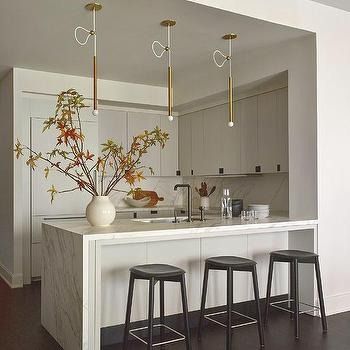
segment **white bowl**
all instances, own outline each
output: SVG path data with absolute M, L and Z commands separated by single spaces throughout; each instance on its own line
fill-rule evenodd
M 139 200 L 134 199 L 130 197 L 125 197 L 124 200 L 129 206 L 134 207 L 139 207 L 139 208 L 147 206 L 151 200 L 151 198 L 150 197 L 146 197 Z

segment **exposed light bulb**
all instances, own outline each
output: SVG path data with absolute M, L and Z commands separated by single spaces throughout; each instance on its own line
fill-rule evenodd
M 229 127 L 233 127 L 234 125 L 233 121 L 229 121 L 228 124 Z
M 99 112 L 98 110 L 93 110 L 92 114 L 94 115 L 92 116 L 96 116 L 94 117 L 98 116 Z
M 172 115 L 168 115 L 168 119 L 169 121 L 173 121 L 174 117 Z

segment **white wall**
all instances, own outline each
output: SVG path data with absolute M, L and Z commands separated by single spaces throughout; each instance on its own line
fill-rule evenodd
M 1 117 L 0 140 L 0 157 L 1 161 L 0 172 L 0 256 L 0 273 L 9 284 L 13 284 L 14 263 L 13 210 L 13 157 L 12 153 L 13 145 L 13 79 L 12 72 L 9 72 L 0 83 L 0 111 Z
M 350 127 L 349 109 L 350 91 L 349 87 L 350 73 L 350 47 L 347 43 L 350 32 L 350 13 L 329 7 L 307 0 L 271 0 L 263 2 L 259 0 L 193 0 L 193 2 L 285 25 L 316 32 L 317 58 L 317 177 L 318 203 L 319 235 L 318 247 L 321 261 L 327 310 L 328 314 L 350 310 L 350 275 L 348 269 L 348 260 L 350 241 L 348 216 L 349 206 L 350 183 L 348 179 L 350 164 L 347 160 L 347 154 L 350 147 L 349 131 Z M 311 146 L 306 143 L 302 145 L 292 144 L 301 154 Z M 309 115 L 299 115 L 298 123 L 307 122 Z M 293 164 L 290 164 L 290 186 L 292 186 L 292 178 Z M 300 90 L 298 98 L 307 99 L 309 95 L 303 96 Z M 298 51 L 293 54 L 297 57 L 302 52 Z M 304 174 L 299 174 L 301 181 Z M 304 186 L 315 186 L 309 183 Z M 303 85 L 298 87 L 303 90 Z

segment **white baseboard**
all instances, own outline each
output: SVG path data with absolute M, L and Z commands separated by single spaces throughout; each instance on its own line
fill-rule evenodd
M 331 315 L 350 311 L 350 292 L 346 293 L 343 293 L 325 297 L 326 315 Z
M 23 286 L 23 278 L 22 274 L 14 274 L 9 271 L 8 270 L 4 265 L 0 263 L 0 277 L 12 288 L 22 288 Z

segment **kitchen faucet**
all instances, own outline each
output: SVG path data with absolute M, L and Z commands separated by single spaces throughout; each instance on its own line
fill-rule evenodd
M 187 188 L 187 209 L 188 217 L 187 221 L 190 222 L 192 221 L 192 197 L 191 186 L 188 184 L 176 184 L 174 187 L 175 192 L 178 188 Z

